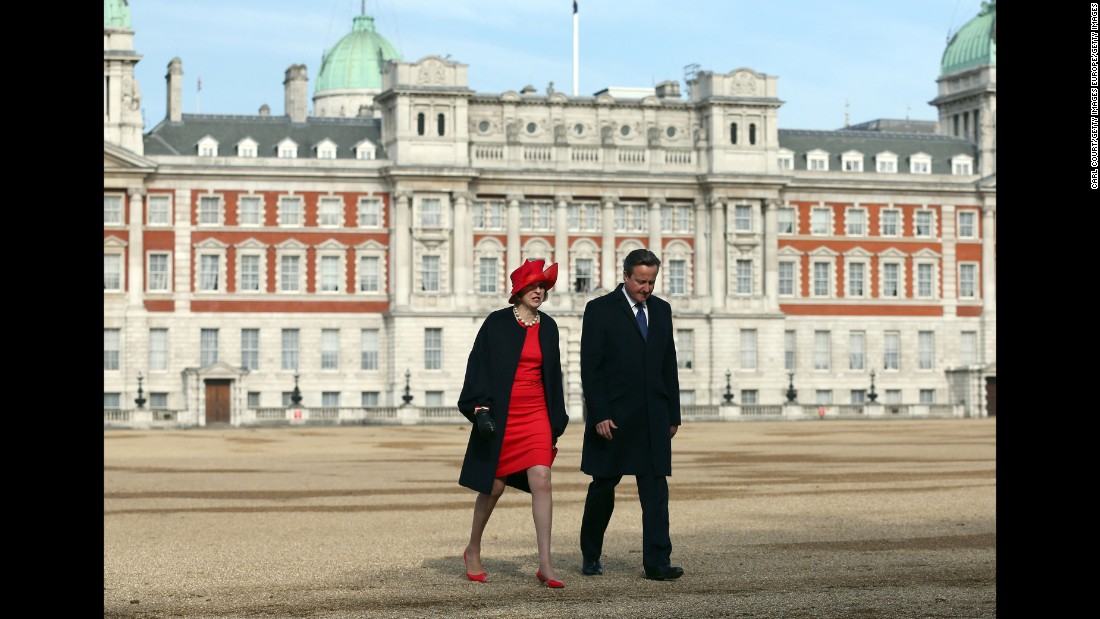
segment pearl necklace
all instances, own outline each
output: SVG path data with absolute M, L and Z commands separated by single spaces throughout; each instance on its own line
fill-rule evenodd
M 540 316 L 537 312 L 532 322 L 529 322 L 526 321 L 521 318 L 517 307 L 513 305 L 513 312 L 516 320 L 522 324 L 526 327 L 531 327 L 540 322 Z

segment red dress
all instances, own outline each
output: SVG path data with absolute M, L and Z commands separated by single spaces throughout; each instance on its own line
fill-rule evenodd
M 542 355 L 539 340 L 539 322 L 527 328 L 526 338 L 513 384 L 496 477 L 503 477 L 523 471 L 535 465 L 550 466 L 553 460 L 551 431 L 542 378 Z

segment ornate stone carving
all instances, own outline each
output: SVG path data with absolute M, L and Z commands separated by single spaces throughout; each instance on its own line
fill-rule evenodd
M 442 62 L 430 58 L 421 65 L 418 76 L 418 83 L 423 85 L 432 84 L 444 85 L 446 81 L 446 71 Z
M 760 96 L 762 93 L 762 84 L 759 78 L 749 71 L 743 70 L 735 73 L 728 82 L 729 86 L 729 94 L 733 96 Z

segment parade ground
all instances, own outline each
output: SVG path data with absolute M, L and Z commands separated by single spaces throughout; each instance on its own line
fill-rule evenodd
M 669 478 L 672 561 L 686 570 L 679 581 L 644 580 L 641 559 L 641 514 L 633 477 L 623 477 L 604 547 L 604 576 L 584 577 L 580 571 L 579 529 L 588 477 L 579 471 L 583 421 L 574 418 L 561 441 L 553 472 L 553 558 L 564 589 L 549 590 L 536 581 L 537 555 L 529 495 L 511 488 L 502 496 L 486 531 L 481 554 L 490 580 L 480 584 L 465 579 L 462 554 L 469 535 L 475 493 L 456 484 L 470 426 L 450 425 L 104 430 L 103 609 L 104 618 L 631 618 L 993 618 L 997 616 L 996 419 L 885 419 L 873 420 L 740 421 L 684 424 L 673 441 L 673 475 Z

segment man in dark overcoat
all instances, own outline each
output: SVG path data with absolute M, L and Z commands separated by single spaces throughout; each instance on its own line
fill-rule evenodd
M 588 488 L 581 528 L 582 572 L 586 575 L 602 574 L 601 556 L 604 536 L 614 508 L 615 488 L 624 474 L 636 476 L 643 521 L 643 567 L 647 579 L 670 580 L 683 575 L 682 568 L 670 564 L 671 546 L 669 530 L 667 475 L 671 475 L 671 441 L 681 423 L 679 385 L 671 306 L 652 294 L 661 262 L 650 250 L 640 249 L 628 253 L 623 263 L 623 282 L 613 291 L 587 303 L 583 316 L 581 346 L 581 375 L 586 414 L 581 470 L 594 478 Z

